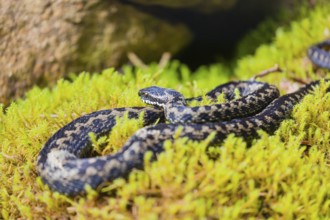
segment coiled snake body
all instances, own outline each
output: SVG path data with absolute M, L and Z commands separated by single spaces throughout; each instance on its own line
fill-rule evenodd
M 312 46 L 308 49 L 307 54 L 309 58 L 313 63 L 319 67 L 330 69 L 330 39 L 323 41 Z
M 119 177 L 126 177 L 134 169 L 143 169 L 143 156 L 147 151 L 151 151 L 154 159 L 158 153 L 162 152 L 164 141 L 173 139 L 173 136 L 179 127 L 183 128 L 179 137 L 186 137 L 190 140 L 200 141 L 208 137 L 213 131 L 216 135 L 211 143 L 218 143 L 224 140 L 230 133 L 246 138 L 256 137 L 259 129 L 269 132 L 273 132 L 292 110 L 293 106 L 301 100 L 319 81 L 312 82 L 295 92 L 278 98 L 279 94 L 278 89 L 270 84 L 253 81 L 239 81 L 225 84 L 218 87 L 206 94 L 206 98 L 216 99 L 219 94 L 224 93 L 229 102 L 222 104 L 188 108 L 185 103 L 195 99 L 200 101 L 201 97 L 186 99 L 179 93 L 173 90 L 156 87 L 151 87 L 140 90 L 139 94 L 144 102 L 158 106 L 159 107 L 143 107 L 119 108 L 94 112 L 76 119 L 59 130 L 49 139 L 42 149 L 37 159 L 37 169 L 42 179 L 51 189 L 67 195 L 75 195 L 84 193 L 86 184 L 90 185 L 94 190 L 102 183 L 113 180 Z M 122 117 L 127 113 L 129 118 L 138 118 L 142 111 L 145 126 L 136 132 L 124 145 L 120 151 L 112 155 L 88 158 L 92 148 L 88 133 L 93 132 L 98 137 L 109 133 L 116 123 L 115 117 Z M 241 92 L 241 98 L 234 100 L 233 94 L 235 87 Z M 166 117 L 170 124 L 164 123 Z M 153 125 L 158 120 L 159 124 Z

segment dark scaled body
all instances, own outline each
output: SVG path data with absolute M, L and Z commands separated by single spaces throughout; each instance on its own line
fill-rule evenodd
M 275 86 L 255 81 L 239 81 L 235 82 L 231 82 L 218 86 L 213 90 L 206 94 L 206 98 L 210 99 L 215 101 L 220 94 L 223 93 L 225 97 L 229 102 L 204 106 L 190 107 L 177 102 L 169 103 L 164 106 L 165 117 L 172 123 L 199 123 L 232 120 L 230 119 L 245 117 L 256 114 L 266 107 L 268 104 L 279 96 L 279 91 Z M 236 88 L 242 96 L 234 101 L 234 94 Z
M 181 136 L 198 141 L 203 140 L 213 132 L 216 134 L 213 143 L 218 143 L 224 140 L 230 133 L 246 138 L 256 137 L 258 129 L 262 129 L 268 132 L 273 132 L 292 110 L 293 106 L 297 103 L 319 83 L 318 81 L 312 83 L 291 94 L 277 98 L 269 103 L 267 94 L 274 94 L 266 91 L 272 86 L 266 84 L 246 81 L 230 83 L 220 86 L 208 93 L 209 98 L 216 99 L 220 92 L 224 92 L 228 99 L 232 99 L 231 93 L 234 87 L 242 86 L 243 96 L 244 101 L 233 100 L 228 102 L 244 114 L 242 118 L 237 118 L 230 121 L 222 121 L 201 123 L 175 124 L 164 124 L 164 111 L 158 107 L 145 107 L 121 108 L 98 111 L 78 118 L 62 128 L 49 139 L 39 154 L 37 161 L 37 169 L 42 179 L 51 189 L 67 195 L 75 195 L 84 193 L 86 184 L 95 189 L 104 182 L 111 181 L 119 177 L 125 177 L 134 169 L 143 169 L 143 156 L 150 150 L 155 160 L 158 153 L 163 152 L 163 143 L 167 140 L 172 140 L 177 128 L 182 127 Z M 137 118 L 144 111 L 144 122 L 146 127 L 139 129 L 124 145 L 120 151 L 112 155 L 106 156 L 87 158 L 91 151 L 91 142 L 87 133 L 93 132 L 98 137 L 110 132 L 116 122 L 115 117 L 123 117 L 124 114 L 128 114 L 129 118 Z M 153 87 L 150 94 L 148 88 L 140 92 L 143 100 L 155 103 L 162 107 L 185 105 L 186 101 L 181 94 L 171 90 Z M 268 106 L 262 110 L 258 110 L 256 115 L 245 117 L 244 102 L 250 102 L 248 95 L 258 100 L 266 100 Z M 165 98 L 167 102 L 157 101 L 159 99 Z M 159 118 L 161 123 L 153 125 Z M 207 108 L 203 107 L 203 111 L 207 112 Z
M 309 59 L 316 65 L 320 67 L 330 69 L 330 39 L 329 39 L 314 45 L 309 48 L 307 52 Z
M 109 133 L 116 124 L 116 117 L 124 117 L 125 114 L 128 114 L 128 118 L 133 118 L 137 119 L 142 112 L 145 114 L 143 120 L 145 125 L 149 125 L 158 122 L 156 121 L 164 122 L 164 115 L 162 110 L 150 107 L 134 107 L 130 108 L 117 108 L 109 110 L 103 110 L 91 113 L 78 118 L 65 126 L 55 133 L 46 143 L 40 152 L 37 161 L 37 169 L 45 183 L 55 190 L 65 194 L 72 195 L 82 192 L 86 183 L 90 185 L 94 188 L 106 179 L 100 178 L 99 174 L 90 175 L 88 179 L 83 177 L 93 173 L 93 169 L 100 168 L 104 169 L 104 160 L 100 157 L 93 162 L 95 158 L 89 158 L 81 159 L 90 155 L 92 148 L 89 133 L 93 132 L 97 138 L 101 136 Z M 112 176 L 120 175 L 113 169 Z

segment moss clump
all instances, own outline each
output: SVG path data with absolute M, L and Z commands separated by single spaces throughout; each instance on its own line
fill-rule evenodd
M 254 56 L 248 56 L 244 57 L 238 61 L 235 73 L 239 78 L 247 78 L 262 70 L 277 64 L 284 70 L 284 74 L 279 78 L 287 77 L 304 78 L 302 79 L 311 78 L 317 78 L 313 73 L 312 66 L 306 56 L 306 49 L 311 45 L 330 37 L 330 14 L 329 16 L 330 7 L 329 3 L 317 6 L 310 12 L 305 12 L 306 17 L 299 20 L 291 22 L 289 30 L 286 30 L 282 28 L 277 28 L 275 36 L 272 43 L 259 46 Z M 317 71 L 322 76 L 324 76 L 324 71 Z M 276 77 L 271 79 L 276 79 Z
M 236 57 L 240 58 L 249 54 L 253 53 L 257 49 L 260 44 L 270 44 L 274 38 L 274 34 L 280 25 L 281 29 L 286 31 L 290 30 L 290 25 L 293 20 L 301 20 L 310 16 L 314 12 L 310 9 L 314 7 L 315 3 L 309 1 L 301 0 L 293 1 L 290 3 L 290 7 L 284 8 L 274 17 L 270 17 L 264 21 L 260 24 L 259 24 L 257 28 L 246 35 L 238 44 L 236 53 Z M 326 4 L 327 0 L 318 0 L 317 2 L 318 8 L 321 5 Z
M 182 92 L 186 97 L 200 95 L 217 85 L 230 80 L 228 69 L 220 65 L 202 67 L 193 74 L 185 66 L 173 61 L 162 70 L 153 64 L 142 71 L 127 66 L 123 68 L 124 74 L 119 74 L 111 69 L 92 75 L 84 73 L 69 81 L 61 80 L 52 90 L 35 88 L 28 93 L 25 99 L 11 104 L 0 116 L 0 141 L 1 145 L 0 160 L 0 183 L 0 206 L 2 218 L 7 219 L 23 218 L 30 219 L 45 217 L 54 218 L 75 217 L 83 219 L 95 218 L 114 219 L 200 218 L 233 219 L 250 217 L 284 219 L 301 218 L 305 219 L 330 218 L 330 174 L 329 170 L 330 116 L 330 95 L 325 93 L 324 84 L 312 94 L 307 96 L 302 103 L 296 106 L 291 118 L 282 123 L 275 135 L 270 135 L 260 132 L 261 138 L 253 142 L 250 148 L 239 138 L 229 136 L 223 144 L 206 149 L 208 140 L 199 143 L 177 138 L 174 143 L 166 142 L 166 152 L 159 155 L 158 160 L 153 163 L 145 162 L 145 170 L 132 172 L 128 180 L 118 179 L 101 190 L 106 195 L 100 196 L 91 189 L 86 197 L 69 198 L 50 191 L 41 181 L 35 170 L 35 160 L 39 151 L 48 138 L 57 130 L 70 121 L 84 114 L 101 109 L 126 106 L 143 106 L 137 95 L 138 89 L 152 85 L 171 87 Z M 285 70 L 285 74 L 274 74 L 263 79 L 279 85 L 282 78 L 292 76 L 314 78 L 329 77 L 329 71 L 321 70 L 314 71 L 310 62 L 306 60 L 305 50 L 309 44 L 324 38 L 324 33 L 329 27 L 330 4 L 322 7 L 316 7 L 309 17 L 303 20 L 293 22 L 290 31 L 279 31 L 273 43 L 259 48 L 256 55 L 244 58 L 238 62 L 236 76 L 241 79 L 267 68 L 277 63 Z M 107 153 L 118 149 L 140 123 L 133 124 L 124 120 L 123 124 L 110 136 L 108 146 L 100 153 Z M 94 140 L 96 148 L 104 140 Z

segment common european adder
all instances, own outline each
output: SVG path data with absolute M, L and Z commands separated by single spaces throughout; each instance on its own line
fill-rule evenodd
M 255 81 L 238 81 L 221 85 L 206 94 L 206 98 L 215 100 L 222 92 L 228 101 L 227 103 L 195 107 L 188 107 L 185 103 L 195 100 L 201 100 L 201 97 L 186 99 L 179 93 L 174 90 L 152 87 L 140 90 L 139 94 L 144 102 L 154 105 L 154 107 L 139 107 L 119 108 L 97 111 L 78 118 L 57 131 L 46 143 L 42 149 L 37 159 L 37 169 L 43 181 L 53 190 L 71 196 L 84 193 L 86 184 L 95 189 L 101 184 L 122 177 L 126 177 L 134 169 L 142 169 L 144 162 L 143 158 L 147 151 L 152 151 L 152 159 L 156 159 L 158 153 L 163 151 L 163 143 L 167 140 L 172 140 L 176 131 L 181 128 L 180 137 L 186 137 L 190 140 L 198 141 L 206 139 L 212 132 L 216 133 L 211 144 L 222 142 L 230 133 L 247 139 L 255 137 L 260 129 L 270 133 L 276 130 L 281 122 L 289 115 L 293 108 L 304 96 L 312 91 L 314 86 L 318 85 L 320 81 L 315 81 L 303 87 L 296 92 L 279 97 L 279 92 L 275 86 Z M 143 111 L 144 127 L 138 130 L 124 145 L 121 150 L 112 155 L 96 157 L 89 157 L 92 150 L 89 133 L 93 132 L 97 137 L 108 134 L 116 124 L 116 117 L 123 117 L 126 113 L 129 118 L 138 118 Z M 241 98 L 234 99 L 234 89 L 240 90 Z M 166 119 L 170 122 L 165 124 Z

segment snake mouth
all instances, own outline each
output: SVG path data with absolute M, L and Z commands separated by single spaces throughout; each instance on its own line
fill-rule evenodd
M 165 107 L 165 104 L 150 100 L 151 99 L 147 99 L 143 97 L 142 96 L 142 101 L 147 104 L 160 107 Z

